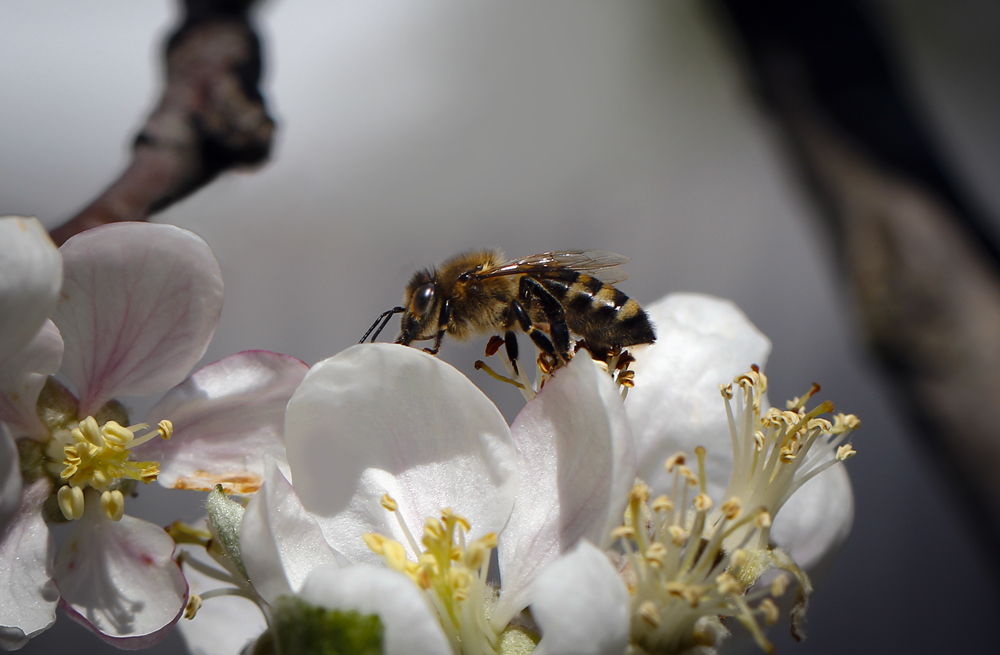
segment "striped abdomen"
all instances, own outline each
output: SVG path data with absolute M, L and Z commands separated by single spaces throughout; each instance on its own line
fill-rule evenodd
M 548 271 L 543 275 L 531 275 L 559 301 L 565 309 L 568 328 L 585 339 L 593 352 L 601 348 L 618 348 L 655 342 L 655 333 L 646 313 L 637 302 L 610 284 L 606 284 L 589 275 L 570 270 Z

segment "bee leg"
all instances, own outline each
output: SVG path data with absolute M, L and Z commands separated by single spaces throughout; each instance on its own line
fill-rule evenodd
M 520 278 L 519 289 L 519 295 L 526 305 L 530 306 L 532 299 L 537 300 L 549 323 L 549 332 L 553 349 L 547 352 L 557 357 L 559 362 L 565 362 L 569 360 L 570 338 L 565 310 L 560 302 L 536 280 L 525 275 Z
M 443 303 L 441 311 L 439 315 L 439 322 L 438 324 L 440 328 L 436 334 L 433 348 L 425 348 L 424 351 L 435 356 L 441 348 L 443 338 L 446 333 L 448 323 L 450 319 L 450 299 Z
M 508 330 L 505 334 L 504 341 L 507 357 L 513 368 L 515 375 L 519 375 L 518 364 L 518 344 L 516 335 L 512 330 Z
M 537 347 L 551 356 L 558 359 L 557 351 L 553 343 L 545 333 L 533 325 L 530 317 L 519 301 L 515 300 L 511 305 L 512 310 L 520 325 L 523 331 L 528 334 Z

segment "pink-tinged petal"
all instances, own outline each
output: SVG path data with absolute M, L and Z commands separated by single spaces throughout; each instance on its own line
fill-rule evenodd
M 49 432 L 39 419 L 36 407 L 39 394 L 48 376 L 53 375 L 59 370 L 63 352 L 63 343 L 58 330 L 50 320 L 46 320 L 31 342 L 19 352 L 0 363 L 0 420 L 7 424 L 15 438 L 26 436 L 45 441 L 49 436 Z
M 378 614 L 384 629 L 382 651 L 383 655 L 451 655 L 451 650 L 439 623 L 419 589 L 411 580 L 402 574 L 382 567 L 366 565 L 343 568 L 327 566 L 316 569 L 307 580 L 299 596 L 306 602 L 332 610 L 353 610 L 363 614 Z
M 51 492 L 51 484 L 46 477 L 24 488 L 20 507 L 0 538 L 0 606 L 0 648 L 11 650 L 19 648 L 31 638 L 48 629 L 55 622 L 55 609 L 59 595 L 53 580 L 54 541 L 42 517 L 42 507 Z
M 704 446 L 707 450 L 706 470 L 709 495 L 718 500 L 731 475 L 732 459 L 731 443 L 724 402 L 720 395 L 718 384 L 727 384 L 755 364 L 763 367 L 771 344 L 733 303 L 706 295 L 690 294 L 672 294 L 646 307 L 657 331 L 657 341 L 653 345 L 635 350 L 635 388 L 631 390 L 625 403 L 635 440 L 640 477 L 658 493 L 666 492 L 670 481 L 663 466 L 665 460 L 680 449 L 692 457 L 695 446 Z
M 246 351 L 228 357 L 204 367 L 169 392 L 147 415 L 152 423 L 166 418 L 173 422 L 174 434 L 170 440 L 155 439 L 135 449 L 137 458 L 160 462 L 159 482 L 165 487 L 209 491 L 218 483 L 230 494 L 251 494 L 258 489 L 263 479 L 265 456 L 274 457 L 282 468 L 287 468 L 283 433 L 285 407 L 309 368 L 298 359 L 266 351 Z
M 62 597 L 61 604 L 68 614 L 106 641 L 124 649 L 146 648 L 162 640 L 181 616 L 188 598 L 188 587 L 180 568 L 173 558 L 174 542 L 160 526 L 125 515 L 118 523 L 108 520 L 100 512 L 100 494 L 88 489 L 84 515 L 76 524 L 60 548 L 56 563 L 56 581 Z
M 516 418 L 511 429 L 517 449 L 520 484 L 510 520 L 499 537 L 498 550 L 502 587 L 500 600 L 491 620 L 495 626 L 502 626 L 527 605 L 530 586 L 539 572 L 583 538 L 604 545 L 610 543 L 610 530 L 621 523 L 625 506 L 636 475 L 636 465 L 630 429 L 620 396 L 609 376 L 588 357 L 576 357 L 553 377 Z
M 0 362 L 17 352 L 30 342 L 56 305 L 62 283 L 62 257 L 38 219 L 3 215 L 0 219 Z
M 21 505 L 22 483 L 19 455 L 17 447 L 4 424 L 0 421 L 0 535 L 9 522 L 18 512 Z
M 603 552 L 585 539 L 575 549 L 559 559 L 541 574 L 532 588 L 532 614 L 543 632 L 539 648 L 547 655 L 622 655 L 629 641 L 630 627 L 630 596 L 624 581 Z
M 774 519 L 771 531 L 772 540 L 788 552 L 800 567 L 804 569 L 816 585 L 827 571 L 834 558 L 849 535 L 853 521 L 854 513 L 853 492 L 846 467 L 842 464 L 837 464 L 810 480 L 794 493 L 779 511 Z
M 497 409 L 479 389 L 453 367 L 417 349 L 393 344 L 372 344 L 354 347 L 313 366 L 289 403 L 285 423 L 286 448 L 295 487 L 306 509 L 316 515 L 330 544 L 353 561 L 380 561 L 362 542 L 363 532 L 378 532 L 406 543 L 396 518 L 382 507 L 379 500 L 385 492 L 395 498 L 406 523 L 420 540 L 425 519 L 449 507 L 472 522 L 471 538 L 502 530 L 510 514 L 516 488 L 516 457 L 508 426 Z
M 267 628 L 261 609 L 253 602 L 245 597 L 224 595 L 206 599 L 193 620 L 180 620 L 177 625 L 191 655 L 240 655 L 248 645 L 259 637 Z M 185 567 L 185 574 L 190 586 L 190 593 L 201 595 L 213 589 L 229 586 L 190 567 Z M 181 545 L 178 550 L 183 551 L 185 558 L 196 559 L 209 566 L 218 568 L 218 564 L 207 555 L 204 548 Z
M 321 565 L 340 565 L 337 555 L 325 540 L 321 529 L 314 518 L 306 512 L 292 487 L 281 473 L 273 459 L 269 459 L 264 486 L 251 499 L 246 509 L 240 529 L 241 556 L 250 579 L 259 595 L 271 604 L 280 596 L 294 594 L 299 590 L 312 570 Z
M 116 223 L 92 229 L 72 237 L 61 248 L 65 264 L 65 278 L 61 297 L 53 317 L 67 345 L 62 370 L 78 389 L 81 415 L 91 414 L 108 400 L 121 395 L 146 395 L 161 392 L 182 381 L 205 352 L 219 318 L 223 297 L 223 285 L 219 265 L 207 244 L 199 236 L 175 226 L 143 223 Z

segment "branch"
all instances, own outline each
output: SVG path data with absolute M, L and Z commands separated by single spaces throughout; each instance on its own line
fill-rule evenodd
M 935 461 L 961 496 L 969 524 L 991 554 L 1000 548 L 1000 425 L 988 409 L 1000 405 L 1000 386 L 994 381 L 1000 366 L 1000 251 L 985 223 L 960 197 L 893 71 L 880 34 L 860 5 L 850 0 L 720 0 L 743 46 L 761 99 L 783 129 L 803 176 L 818 200 L 837 247 L 837 256 L 857 300 L 866 338 L 890 379 L 906 414 L 917 419 L 917 429 Z
M 165 55 L 167 79 L 162 98 L 136 138 L 130 165 L 97 199 L 63 225 L 51 231 L 57 245 L 84 230 L 115 221 L 142 221 L 200 188 L 231 167 L 261 164 L 268 158 L 275 125 L 266 110 L 263 97 L 257 87 L 261 70 L 260 44 L 247 15 L 255 0 L 185 0 L 186 16 L 178 29 L 168 39 Z

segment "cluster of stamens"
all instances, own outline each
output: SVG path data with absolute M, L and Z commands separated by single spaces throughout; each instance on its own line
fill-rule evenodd
M 487 575 L 491 554 L 497 543 L 496 534 L 490 533 L 466 544 L 466 537 L 471 527 L 466 519 L 447 508 L 442 510 L 440 518 L 432 517 L 425 520 L 421 549 L 402 518 L 395 500 L 387 494 L 382 497 L 382 506 L 396 516 L 411 549 L 417 556 L 416 561 L 409 559 L 404 545 L 381 534 L 369 533 L 364 535 L 365 542 L 372 551 L 381 557 L 388 567 L 405 574 L 422 590 L 436 611 L 454 653 L 466 655 L 495 654 L 498 636 L 489 626 L 488 613 L 494 599 L 493 589 L 487 583 Z
M 781 574 L 770 587 L 748 593 L 740 571 L 747 564 L 748 554 L 741 547 L 725 550 L 723 544 L 731 534 L 745 527 L 757 532 L 769 529 L 772 516 L 761 506 L 745 512 L 739 499 L 732 498 L 721 505 L 720 518 L 713 522 L 708 518 L 714 503 L 705 491 L 704 448 L 696 450 L 699 471 L 697 475 L 685 464 L 686 456 L 680 452 L 666 461 L 667 471 L 674 474 L 671 493 L 650 500 L 650 490 L 643 482 L 637 482 L 632 491 L 624 524 L 613 532 L 624 553 L 622 571 L 631 593 L 632 611 L 631 637 L 633 643 L 647 653 L 673 653 L 697 646 L 715 646 L 727 632 L 718 618 L 733 615 L 748 629 L 762 649 L 769 652 L 773 649 L 763 634 L 758 618 L 770 626 L 778 619 L 778 608 L 770 596 L 781 596 L 787 585 L 787 578 Z
M 170 421 L 161 421 L 156 428 L 137 438 L 136 432 L 148 428 L 147 423 L 125 427 L 112 420 L 100 427 L 94 417 L 88 416 L 71 430 L 58 432 L 48 447 L 51 472 L 66 483 L 56 492 L 59 506 L 67 521 L 82 518 L 85 506 L 84 492 L 88 487 L 102 493 L 100 501 L 102 514 L 110 520 L 117 521 L 121 519 L 124 509 L 124 494 L 116 486 L 123 480 L 133 480 L 148 483 L 154 481 L 160 472 L 156 461 L 129 462 L 130 449 L 157 437 L 168 439 L 174 431 Z
M 807 411 L 805 405 L 821 388 L 815 384 L 805 395 L 788 402 L 785 411 L 774 408 L 762 410 L 762 402 L 767 386 L 766 376 L 755 365 L 751 371 L 734 379 L 736 384 L 720 385 L 721 394 L 725 400 L 734 456 L 733 475 L 725 495 L 743 497 L 750 505 L 766 507 L 769 512 L 776 514 L 792 494 L 809 480 L 830 467 L 853 456 L 856 452 L 846 440 L 853 430 L 860 426 L 860 421 L 853 415 L 837 414 L 832 422 L 818 415 L 833 411 L 833 404 L 826 401 Z M 765 531 L 759 546 L 765 546 L 768 535 Z

